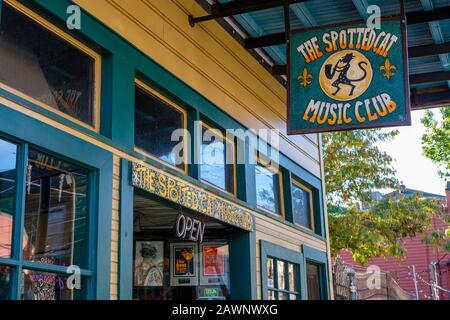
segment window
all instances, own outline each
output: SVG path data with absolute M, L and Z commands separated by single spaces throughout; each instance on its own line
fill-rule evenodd
M 312 191 L 308 188 L 299 182 L 293 179 L 292 188 L 292 204 L 293 218 L 293 222 L 304 227 L 314 230 L 314 224 L 312 200 Z
M 320 300 L 321 298 L 321 293 L 320 286 L 321 288 L 320 271 L 320 265 L 311 262 L 307 262 L 306 265 L 307 280 L 308 294 L 308 299 L 311 300 Z
M 281 190 L 281 177 L 280 173 L 275 172 L 268 168 L 264 166 L 258 162 L 255 166 L 256 188 L 256 200 L 257 206 L 263 209 L 267 210 L 272 213 L 278 214 L 282 215 Z
M 270 300 L 300 300 L 300 293 L 298 287 L 298 265 L 274 258 L 268 257 L 267 260 L 267 273 L 266 277 L 267 281 L 267 298 Z
M 152 90 L 140 81 L 136 81 L 135 96 L 135 145 L 138 151 L 148 154 L 151 157 L 159 159 L 176 168 L 184 172 L 186 171 L 185 151 L 187 142 L 184 136 L 184 129 L 179 136 L 175 130 L 186 128 L 186 112 L 182 109 L 161 96 Z M 180 149 L 180 142 L 182 147 Z
M 98 128 L 99 119 L 98 114 L 99 98 L 100 60 L 97 54 L 33 13 L 22 5 L 14 1 L 7 0 L 2 7 L 2 14 L 0 28 L 0 87 L 26 99 L 40 106 L 72 120 L 84 126 Z M 14 8 L 7 4 L 14 3 Z
M 23 254 L 24 259 L 35 262 L 64 266 L 77 265 L 83 268 L 87 268 L 88 222 L 87 202 L 88 180 L 88 170 L 59 159 L 31 149 L 29 153 L 27 175 L 28 180 L 25 201 L 24 236 L 25 240 Z
M 12 245 L 13 220 L 15 209 L 16 187 L 16 181 L 17 171 L 16 167 L 17 157 L 17 145 L 8 142 L 0 139 L 0 258 L 11 258 Z
M 234 142 L 227 139 L 218 129 L 214 129 L 203 123 L 202 128 L 202 143 L 200 149 L 200 179 L 206 182 L 222 189 L 230 193 L 235 194 L 235 159 Z
M 89 213 L 89 183 L 91 175 L 90 170 L 53 155 L 42 152 L 24 145 L 17 145 L 0 139 L 0 256 L 0 299 L 49 300 L 87 299 L 86 281 L 93 275 L 89 255 L 90 231 L 92 226 Z M 81 289 L 69 289 L 67 280 L 72 273 L 66 269 L 70 266 L 81 268 Z M 15 206 L 18 190 L 24 190 L 24 206 L 18 202 Z M 15 268 L 20 268 L 21 273 L 13 272 Z M 17 160 L 27 158 L 26 163 Z M 25 177 L 23 182 L 18 177 Z M 18 286 L 19 290 L 11 291 Z M 23 225 L 22 229 L 17 227 Z

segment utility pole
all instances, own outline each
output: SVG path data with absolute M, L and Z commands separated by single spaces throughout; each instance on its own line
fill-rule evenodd
M 416 271 L 415 265 L 412 265 L 412 269 L 414 285 L 415 289 L 416 300 L 419 300 L 419 296 L 417 280 Z
M 434 261 L 430 263 L 429 268 L 430 277 L 431 291 L 433 299 L 434 300 L 440 300 L 439 293 L 439 291 L 437 281 L 436 262 L 434 262 Z

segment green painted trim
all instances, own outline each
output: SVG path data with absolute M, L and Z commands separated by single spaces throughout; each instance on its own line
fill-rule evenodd
M 191 108 L 187 110 L 187 129 L 189 133 L 190 137 L 190 148 L 186 157 L 188 160 L 188 175 L 194 179 L 199 179 L 200 175 L 200 170 L 198 162 L 198 159 L 200 159 L 201 132 L 201 128 L 195 128 L 198 126 L 194 125 L 200 120 L 200 116 L 199 111 Z
M 32 262 L 28 261 L 24 261 L 22 264 L 23 269 L 26 269 L 38 271 L 42 272 L 53 273 L 64 275 L 70 275 L 73 273 L 68 273 L 67 271 L 67 267 L 63 266 L 53 265 L 48 265 L 40 263 Z M 81 276 L 84 277 L 93 277 L 95 274 L 91 270 L 81 269 L 80 270 Z
M 28 146 L 20 143 L 17 148 L 17 161 L 16 168 L 17 172 L 15 212 L 13 224 L 13 247 L 12 258 L 16 260 L 18 264 L 13 273 L 12 280 L 12 290 L 11 298 L 15 300 L 20 299 L 21 293 L 21 286 L 20 286 L 22 275 L 22 267 L 21 263 L 23 260 L 23 240 L 24 220 L 25 204 L 26 182 L 26 176 L 28 161 Z
M 112 154 L 85 141 L 18 112 L 0 104 L 0 127 L 3 134 L 13 137 L 38 148 L 75 162 L 94 169 L 90 177 L 94 179 L 90 189 L 90 209 L 95 212 L 90 211 L 90 225 L 94 229 L 90 229 L 90 261 L 89 270 L 95 271 L 95 290 L 90 290 L 88 298 L 109 299 L 111 239 L 112 207 L 112 171 L 113 167 Z M 24 167 L 27 156 L 24 150 L 20 153 L 24 154 L 22 159 Z M 49 137 L 58 137 L 58 139 L 49 139 Z M 24 181 L 21 188 L 25 187 Z M 25 179 L 25 175 L 20 179 Z
M 231 298 L 234 300 L 257 300 L 257 292 L 256 243 L 256 239 L 255 232 L 238 231 L 234 232 L 230 237 L 230 271 L 231 277 L 230 281 L 231 293 Z
M 314 232 L 310 230 L 308 230 L 311 234 L 314 234 L 324 240 L 326 239 L 326 235 L 324 231 L 325 229 L 325 220 L 323 207 L 322 196 L 323 192 L 322 191 L 322 183 L 320 183 L 320 189 L 311 184 L 306 180 L 296 175 L 292 174 L 291 180 L 291 184 L 293 183 L 292 178 L 300 182 L 308 187 L 312 190 L 312 194 L 313 204 L 312 202 L 313 210 L 313 217 L 314 221 L 313 221 L 315 228 Z M 307 231 L 307 228 L 304 228 L 299 226 L 302 230 Z
M 131 175 L 131 164 L 126 159 L 121 159 L 120 170 L 120 181 L 119 228 L 120 232 L 119 245 L 119 300 L 132 300 L 133 276 L 133 271 L 132 267 L 133 263 L 133 225 L 134 215 L 133 211 L 134 197 L 134 188 L 130 185 Z
M 293 207 L 292 186 L 292 177 L 291 172 L 287 171 L 288 170 L 283 170 L 282 172 L 282 176 L 283 186 L 282 184 L 284 198 L 284 202 L 285 218 L 286 222 L 289 222 L 293 224 Z
M 261 283 L 261 294 L 262 300 L 268 300 L 267 293 L 268 289 L 266 276 L 267 274 L 267 261 L 268 257 L 282 260 L 298 265 L 297 276 L 299 272 L 300 274 L 304 273 L 304 261 L 303 254 L 299 252 L 289 249 L 283 247 L 266 241 L 260 240 L 260 255 L 261 271 L 260 275 Z M 297 277 L 297 285 L 300 289 L 301 298 L 304 300 L 304 279 L 300 277 Z
M 319 271 L 320 291 L 321 299 L 325 300 L 329 299 L 330 295 L 329 288 L 329 279 L 328 272 L 329 268 L 328 261 L 328 257 L 326 252 L 315 249 L 305 245 L 301 245 L 301 249 L 303 253 L 304 261 L 304 267 L 305 265 L 304 271 L 302 277 L 304 280 L 304 282 L 307 286 L 306 263 L 311 262 L 319 265 Z

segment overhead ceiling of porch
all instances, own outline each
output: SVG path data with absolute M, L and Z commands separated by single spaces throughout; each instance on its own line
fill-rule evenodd
M 407 22 L 408 45 L 412 108 L 417 109 L 435 107 L 450 104 L 450 0 L 405 0 L 405 7 Z M 251 52 L 256 59 L 284 84 L 286 84 L 286 47 L 285 24 L 283 4 L 284 0 L 196 0 L 208 13 L 204 21 L 215 19 L 245 48 Z M 382 16 L 400 15 L 400 0 L 314 0 L 310 1 L 294 0 L 289 0 L 289 13 L 291 29 L 298 29 L 360 20 L 367 18 L 366 8 L 370 5 L 378 5 L 381 9 Z M 202 17 L 194 17 L 195 23 L 202 23 Z

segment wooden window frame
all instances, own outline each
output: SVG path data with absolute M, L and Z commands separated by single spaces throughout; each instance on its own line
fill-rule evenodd
M 302 183 L 297 179 L 296 178 L 292 178 L 292 184 L 307 192 L 309 196 L 309 209 L 311 225 L 311 228 L 300 224 L 296 223 L 294 218 L 295 214 L 293 208 L 292 206 L 292 222 L 296 225 L 300 227 L 305 228 L 314 232 L 315 232 L 315 219 L 313 200 L 313 190 L 309 187 Z M 291 189 L 292 196 L 291 197 L 293 202 L 294 199 L 293 194 Z
M 230 143 L 232 147 L 233 161 L 233 192 L 220 187 L 206 180 L 201 177 L 201 171 L 199 167 L 199 180 L 208 185 L 221 190 L 235 197 L 236 197 L 237 193 L 236 170 L 236 146 L 233 140 L 232 140 L 222 133 L 224 132 L 218 128 L 214 128 L 206 122 L 202 120 L 201 123 L 201 129 L 206 128 L 205 129 L 214 131 L 214 134 L 218 134 L 222 136 L 222 140 L 225 144 L 225 167 L 226 165 L 227 153 L 227 149 L 226 145 Z M 203 144 L 203 133 L 199 143 Z
M 91 125 L 52 107 L 24 93 L 19 90 L 0 82 L 0 88 L 5 90 L 46 110 L 73 122 L 83 127 L 91 130 L 97 133 L 100 131 L 100 107 L 101 85 L 101 66 L 102 62 L 101 55 L 88 47 L 78 40 L 62 30 L 16 0 L 3 0 L 4 4 L 8 5 L 12 8 L 38 24 L 55 36 L 60 38 L 94 60 L 94 71 L 93 106 L 93 124 Z
M 284 260 L 280 258 L 274 257 L 269 255 L 267 257 L 266 264 L 269 259 L 272 259 L 274 266 L 273 265 L 274 271 L 274 287 L 267 287 L 267 291 L 271 291 L 274 292 L 276 298 L 275 300 L 279 301 L 279 293 L 283 293 L 287 294 L 289 299 L 286 300 L 291 300 L 289 295 L 294 295 L 298 298 L 294 300 L 301 300 L 300 283 L 299 279 L 300 273 L 300 264 Z M 284 262 L 285 282 L 285 289 L 280 289 L 278 281 L 278 261 Z M 294 266 L 295 279 L 294 279 L 298 290 L 296 291 L 290 290 L 289 285 L 289 264 Z M 267 282 L 267 274 L 264 276 Z
M 182 119 L 183 125 L 182 129 L 186 132 L 187 128 L 187 110 L 178 105 L 174 102 L 141 80 L 135 78 L 135 86 L 143 91 L 149 95 L 160 101 L 166 105 L 170 108 L 178 112 L 182 115 Z M 187 175 L 188 169 L 188 151 L 189 143 L 187 140 L 186 134 L 184 132 L 183 137 L 184 150 L 183 155 L 183 168 L 178 167 L 172 164 L 161 159 L 147 151 L 135 146 L 134 149 L 137 152 L 149 158 L 165 165 L 177 171 Z
M 257 208 L 265 212 L 275 216 L 280 217 L 284 219 L 286 218 L 286 214 L 284 204 L 283 180 L 282 173 L 279 167 L 278 166 L 278 170 L 277 170 L 272 167 L 267 166 L 262 163 L 261 160 L 261 156 L 258 156 L 256 160 L 256 165 L 257 165 L 261 166 L 267 169 L 273 173 L 278 177 L 279 183 L 278 191 L 279 193 L 279 212 L 275 212 L 267 209 L 261 206 L 256 203 Z

